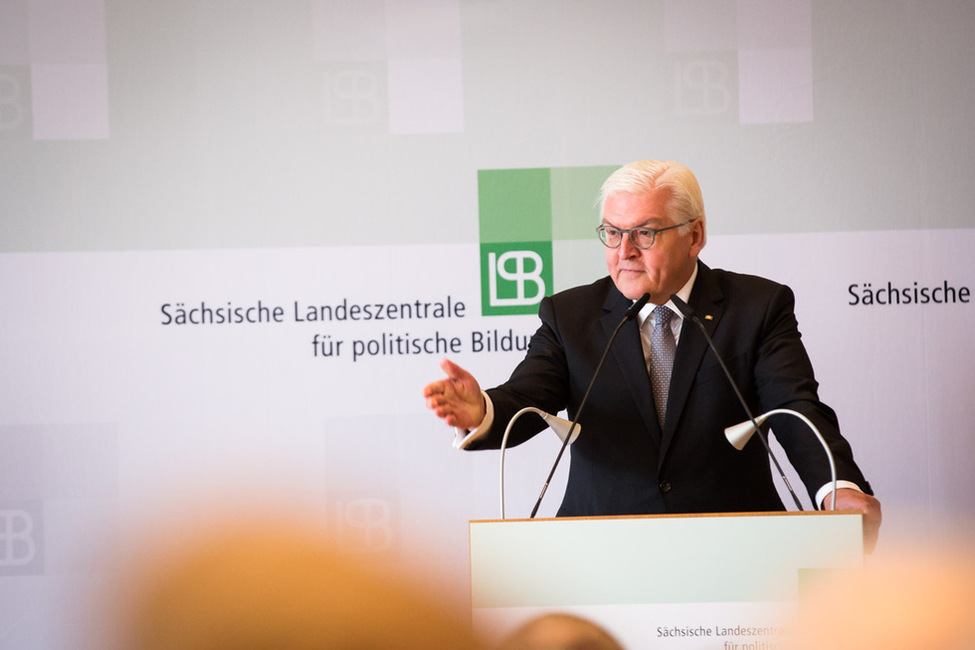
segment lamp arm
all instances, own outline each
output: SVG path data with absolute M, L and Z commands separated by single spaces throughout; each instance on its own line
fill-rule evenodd
M 504 468 L 505 452 L 510 432 L 514 424 L 520 416 L 526 413 L 531 412 L 535 413 L 548 423 L 548 413 L 537 408 L 533 407 L 525 407 L 518 411 L 509 421 L 503 436 L 500 449 L 500 510 L 501 520 L 505 519 L 505 499 L 504 476 Z
M 835 510 L 837 483 L 837 475 L 834 457 L 831 450 L 818 428 L 803 414 L 790 409 L 774 409 L 757 418 L 762 421 L 773 415 L 780 414 L 790 414 L 800 419 L 809 427 L 819 440 L 825 451 L 829 461 L 831 473 L 833 493 L 833 497 L 830 509 Z M 814 509 L 818 509 L 817 504 L 813 504 Z

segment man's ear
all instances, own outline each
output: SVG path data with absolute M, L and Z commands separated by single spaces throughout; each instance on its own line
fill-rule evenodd
M 705 227 L 701 220 L 699 219 L 692 224 L 692 241 L 690 253 L 692 257 L 697 257 L 704 246 L 706 242 L 706 234 Z

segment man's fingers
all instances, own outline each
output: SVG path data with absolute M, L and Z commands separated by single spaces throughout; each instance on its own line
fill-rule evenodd
M 465 380 L 469 375 L 466 370 L 446 358 L 441 361 L 440 366 L 441 368 L 448 377 L 453 380 Z
M 836 510 L 854 510 L 863 513 L 864 549 L 866 553 L 872 553 L 877 544 L 882 518 L 881 504 L 876 498 L 853 490 L 840 489 L 835 496 L 836 500 Z M 829 499 L 827 499 L 827 508 Z
M 422 388 L 427 408 L 431 410 L 448 425 L 458 427 L 469 426 L 471 422 L 479 422 L 484 416 L 483 399 L 480 394 L 479 387 L 475 379 L 465 370 L 448 359 L 442 359 L 439 366 L 448 377 L 431 383 Z M 476 412 L 480 406 L 480 417 Z
M 452 373 L 453 369 L 459 367 L 447 358 L 443 358 L 440 363 L 440 367 L 449 377 Z

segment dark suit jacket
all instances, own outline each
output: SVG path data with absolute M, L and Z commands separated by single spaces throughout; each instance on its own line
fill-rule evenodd
M 734 449 L 725 438 L 723 428 L 748 419 L 697 325 L 685 319 L 677 348 L 664 429 L 658 424 L 636 318 L 623 326 L 599 374 L 580 420 L 581 434 L 570 449 L 571 462 L 565 495 L 558 514 L 564 516 L 782 510 L 766 453 L 756 435 L 741 452 Z M 801 341 L 794 310 L 794 295 L 788 287 L 762 278 L 710 269 L 701 262 L 689 304 L 702 319 L 755 416 L 779 407 L 800 411 L 816 424 L 835 455 L 838 476 L 869 489 L 846 440 L 840 435 L 834 410 L 819 401 L 813 369 Z M 532 339 L 526 356 L 505 384 L 487 391 L 494 403 L 495 419 L 491 432 L 471 448 L 498 448 L 509 419 L 521 408 L 531 405 L 554 414 L 565 408 L 573 419 L 608 340 L 631 303 L 607 276 L 591 285 L 574 288 L 544 299 L 538 312 L 542 323 Z M 769 419 L 774 433 L 811 495 L 831 480 L 827 457 L 815 435 L 797 417 L 778 415 Z M 522 443 L 545 427 L 540 418 L 523 415 L 511 430 L 509 445 Z

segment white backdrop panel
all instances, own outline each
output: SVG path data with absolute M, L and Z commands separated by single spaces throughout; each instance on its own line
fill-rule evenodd
M 192 524 L 207 504 L 302 507 L 367 548 L 377 562 L 406 558 L 464 589 L 467 579 L 466 520 L 497 515 L 497 454 L 453 452 L 450 432 L 422 407 L 421 385 L 439 376 L 437 340 L 458 340 L 455 358 L 488 385 L 504 380 L 522 353 L 484 350 L 489 337 L 527 337 L 537 325 L 534 316 L 480 316 L 478 171 L 615 165 L 641 158 L 678 159 L 696 171 L 705 194 L 711 238 L 702 258 L 712 266 L 766 275 L 794 286 L 800 325 L 823 389 L 884 507 L 883 542 L 967 530 L 975 513 L 975 437 L 973 307 L 961 294 L 975 285 L 975 151 L 970 113 L 975 85 L 975 4 L 948 0 L 613 1 L 511 0 L 173 0 L 169 2 L 0 0 L 0 644 L 29 650 L 77 648 L 75 597 L 84 596 L 101 568 L 90 552 L 130 527 Z M 545 435 L 508 455 L 509 514 L 528 512 L 556 451 L 555 436 Z M 309 307 L 444 302 L 451 300 L 450 317 L 309 321 Z M 552 242 L 555 289 L 589 281 L 604 273 L 598 242 L 557 240 Z M 214 308 L 280 307 L 280 322 L 164 326 L 165 313 L 205 304 Z M 915 287 L 954 291 L 951 303 L 864 305 L 865 296 L 914 295 Z M 555 484 L 540 514 L 554 513 L 562 489 Z

